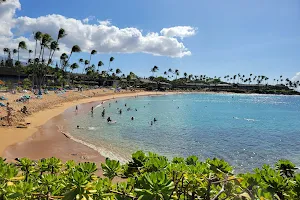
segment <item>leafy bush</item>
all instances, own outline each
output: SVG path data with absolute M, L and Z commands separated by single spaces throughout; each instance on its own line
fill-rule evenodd
M 40 200 L 49 199 L 77 200 L 78 199 L 91 200 L 116 199 L 120 200 L 141 199 L 149 200 L 178 199 L 191 199 L 211 200 L 230 199 L 238 200 L 257 199 L 264 200 L 283 199 L 293 200 L 299 199 L 300 193 L 300 174 L 296 173 L 297 169 L 294 164 L 286 160 L 279 160 L 273 168 L 268 165 L 264 165 L 261 169 L 255 169 L 253 173 L 234 175 L 232 167 L 223 160 L 217 159 L 208 159 L 202 163 L 196 156 L 191 156 L 186 159 L 177 157 L 170 162 L 166 157 L 151 153 L 147 155 L 140 150 L 132 155 L 132 159 L 129 163 L 122 165 L 117 161 L 106 158 L 106 162 L 101 164 L 103 172 L 104 178 L 97 177 L 95 174 L 98 169 L 96 164 L 88 162 L 76 164 L 74 161 L 69 161 L 64 164 L 57 158 L 42 159 L 36 162 L 26 158 L 16 159 L 17 163 L 8 163 L 0 157 L 0 199 L 15 199 L 19 200 L 40 199 Z M 116 177 L 124 177 L 124 181 L 116 183 L 112 180 Z
M 27 78 L 25 78 L 22 83 L 23 88 L 27 90 L 29 90 L 32 84 L 32 82 Z

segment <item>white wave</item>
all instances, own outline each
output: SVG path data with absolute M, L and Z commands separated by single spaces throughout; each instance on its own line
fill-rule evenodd
M 102 106 L 105 102 L 104 100 L 103 102 L 97 105 L 97 107 L 96 105 L 94 109 L 96 109 Z
M 244 118 L 244 120 L 249 121 L 260 121 L 255 119 Z
M 88 127 L 88 130 L 97 130 L 99 128 L 97 127 Z
M 101 155 L 106 158 L 107 157 L 111 159 L 121 161 L 119 162 L 123 164 L 126 163 L 130 160 L 124 158 L 120 155 L 117 155 L 117 153 L 114 153 L 108 149 L 104 147 L 96 146 L 87 142 L 84 141 L 76 138 L 71 135 L 70 133 L 61 131 L 60 132 L 70 139 L 74 141 L 84 145 L 96 151 Z

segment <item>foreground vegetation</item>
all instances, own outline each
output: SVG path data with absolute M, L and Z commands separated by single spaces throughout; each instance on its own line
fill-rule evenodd
M 266 165 L 259 169 L 255 169 L 253 173 L 234 175 L 233 169 L 229 164 L 222 160 L 216 159 L 208 159 L 202 163 L 196 156 L 191 156 L 185 159 L 183 158 L 175 157 L 172 161 L 168 161 L 166 157 L 151 153 L 147 155 L 140 151 L 132 154 L 132 161 L 126 164 L 122 165 L 117 161 L 108 159 L 101 166 L 105 178 L 100 178 L 95 175 L 98 169 L 96 164 L 87 162 L 77 164 L 73 161 L 69 161 L 64 164 L 57 158 L 42 159 L 36 162 L 26 158 L 16 159 L 17 163 L 6 163 L 4 159 L 0 159 L 0 199 L 64 199 L 68 200 L 81 199 L 118 199 L 122 200 L 139 199 L 201 199 L 205 200 L 240 199 L 299 199 L 300 193 L 300 174 L 296 173 L 295 165 L 289 161 L 284 160 L 278 161 L 274 168 Z M 124 181 L 112 181 L 116 177 L 124 178 Z

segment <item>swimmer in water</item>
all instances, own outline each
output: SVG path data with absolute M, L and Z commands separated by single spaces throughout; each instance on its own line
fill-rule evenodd
M 119 112 L 119 114 L 122 114 L 122 109 L 120 109 Z
M 134 120 L 134 117 L 131 117 L 131 120 Z
M 125 104 L 125 108 L 127 106 L 126 102 Z
M 81 127 L 78 125 L 77 124 L 77 129 L 83 129 L 83 127 Z
M 105 109 L 103 109 L 102 113 L 102 117 L 106 116 L 105 115 Z
M 109 107 L 111 107 L 111 103 L 109 103 Z
M 151 121 L 150 125 L 151 123 L 151 127 L 153 125 L 153 121 Z
M 115 101 L 115 103 L 118 103 L 118 101 Z
M 153 121 L 156 122 L 157 120 L 155 117 Z
M 136 107 L 135 110 L 136 111 L 137 111 Z
M 107 122 L 111 122 L 112 121 L 110 117 L 108 117 L 107 120 Z

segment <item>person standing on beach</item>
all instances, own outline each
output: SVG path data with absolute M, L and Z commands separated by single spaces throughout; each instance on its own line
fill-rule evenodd
M 75 112 L 78 112 L 78 106 L 76 104 Z
M 102 112 L 102 117 L 105 117 L 105 107 Z
M 7 121 L 9 126 L 12 126 L 11 121 L 11 113 L 13 109 L 9 106 L 9 102 L 7 102 Z

